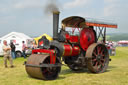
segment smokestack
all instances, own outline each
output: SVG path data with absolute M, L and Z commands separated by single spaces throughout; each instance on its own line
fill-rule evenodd
M 59 19 L 59 11 L 53 11 L 53 39 L 56 40 L 57 40 L 58 36 L 58 31 Z

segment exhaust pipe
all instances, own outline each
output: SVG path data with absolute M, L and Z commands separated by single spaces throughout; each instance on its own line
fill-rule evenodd
M 59 11 L 54 11 L 53 14 L 53 39 L 56 40 L 58 39 L 58 30 L 59 18 Z

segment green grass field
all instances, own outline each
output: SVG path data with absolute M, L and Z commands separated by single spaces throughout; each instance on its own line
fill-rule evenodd
M 23 64 L 26 59 L 20 58 L 15 59 L 14 62 L 15 68 L 4 68 L 3 59 L 1 56 L 0 61 L 0 85 L 128 85 L 128 47 L 118 47 L 117 50 L 117 55 L 115 56 L 111 56 L 112 61 L 110 62 L 108 70 L 106 72 L 99 74 L 93 74 L 89 72 L 86 70 L 79 73 L 76 73 L 72 71 L 67 67 L 66 66 L 62 66 L 62 68 L 61 72 L 59 76 L 60 77 L 55 80 L 49 81 L 39 80 L 32 78 L 28 77 L 28 75 L 27 75 Z

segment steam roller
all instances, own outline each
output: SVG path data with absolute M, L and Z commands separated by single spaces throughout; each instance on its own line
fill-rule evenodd
M 57 78 L 59 73 L 61 70 L 61 65 L 62 65 L 61 61 L 65 61 L 64 62 L 71 70 L 76 71 L 80 71 L 86 68 L 91 72 L 94 73 L 102 73 L 106 71 L 109 64 L 109 57 L 108 50 L 105 44 L 106 42 L 106 27 L 111 28 L 117 28 L 117 25 L 112 23 L 108 23 L 93 21 L 86 20 L 85 18 L 78 16 L 71 16 L 66 18 L 62 20 L 61 28 L 62 29 L 58 30 L 59 17 L 59 13 L 58 11 L 54 11 L 53 14 L 53 39 L 54 40 L 50 41 L 44 36 L 38 41 L 38 49 L 36 49 L 32 50 L 32 54 L 30 55 L 25 63 L 25 68 L 28 75 L 34 78 L 36 78 L 46 80 L 53 80 Z M 96 29 L 93 27 L 97 27 Z M 99 40 L 100 37 L 100 42 Z

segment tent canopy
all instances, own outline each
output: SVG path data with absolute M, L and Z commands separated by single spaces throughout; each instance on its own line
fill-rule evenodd
M 10 32 L 10 33 L 2 37 L 1 38 L 1 39 L 5 39 L 13 35 L 17 36 L 22 39 L 23 38 L 28 39 L 32 39 L 32 38 L 28 36 L 23 33 L 17 32 Z
M 46 34 L 42 34 L 41 36 L 34 38 L 34 39 L 36 43 L 37 44 L 38 44 L 38 40 L 42 38 L 43 36 L 47 36 L 45 37 L 50 41 L 54 40 L 53 39 L 52 37 Z

